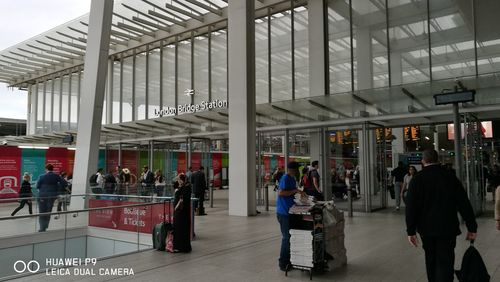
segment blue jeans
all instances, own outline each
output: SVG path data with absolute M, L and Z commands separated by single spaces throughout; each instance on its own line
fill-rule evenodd
M 38 199 L 39 209 L 39 213 L 45 213 L 52 212 L 53 205 L 55 200 L 55 197 L 46 197 L 48 198 L 44 198 Z M 39 218 L 39 227 L 40 225 L 39 231 L 45 231 L 48 227 L 50 220 L 51 216 L 49 215 L 40 215 Z
M 290 226 L 289 215 L 284 216 L 286 215 L 277 214 L 277 218 L 279 223 L 280 223 L 280 227 L 282 235 L 281 249 L 280 252 L 279 264 L 280 268 L 285 268 L 289 263 L 290 265 L 290 236 L 289 229 L 290 231 Z

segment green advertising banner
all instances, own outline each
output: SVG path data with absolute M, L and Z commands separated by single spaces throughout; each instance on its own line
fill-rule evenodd
M 222 167 L 224 168 L 228 168 L 229 166 L 229 162 L 228 155 L 227 153 L 223 153 L 222 156 Z
M 32 149 L 22 149 L 21 172 L 21 180 L 25 172 L 28 172 L 31 178 L 32 189 L 34 188 L 39 177 L 41 175 L 45 173 L 45 168 L 46 150 Z M 36 188 L 32 190 L 37 191 Z
M 98 167 L 98 168 L 102 168 L 105 169 L 106 167 L 106 154 L 105 150 L 101 149 L 102 150 L 99 150 Z

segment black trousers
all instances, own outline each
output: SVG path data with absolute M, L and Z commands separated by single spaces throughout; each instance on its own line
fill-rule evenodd
M 423 247 L 425 254 L 425 258 L 428 281 L 431 282 L 453 282 L 454 278 L 454 267 L 455 255 L 454 251 L 456 244 L 456 237 L 437 237 L 421 236 Z
M 32 214 L 32 205 L 31 200 L 22 199 L 20 202 L 20 205 L 10 214 L 13 216 L 27 204 L 29 208 L 29 214 Z

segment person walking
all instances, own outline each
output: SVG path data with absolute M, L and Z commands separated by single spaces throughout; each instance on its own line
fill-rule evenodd
M 204 171 L 204 167 L 200 166 L 199 170 L 193 173 L 191 177 L 193 192 L 196 198 L 198 198 L 198 206 L 196 209 L 196 215 L 206 215 L 204 207 L 205 190 L 208 190 L 207 183 Z
M 192 249 L 191 244 L 191 208 L 191 185 L 184 174 L 180 174 L 177 181 L 174 184 L 175 193 L 174 194 L 174 219 L 173 242 L 174 252 L 191 252 Z
M 406 196 L 409 186 L 409 184 L 414 175 L 416 174 L 417 170 L 415 166 L 410 166 L 408 170 L 408 174 L 405 175 L 400 197 L 404 200 L 403 201 L 405 204 L 406 206 Z
M 290 227 L 289 210 L 294 204 L 294 194 L 299 193 L 305 195 L 305 193 L 297 189 L 296 179 L 299 175 L 299 164 L 294 161 L 287 164 L 288 171 L 286 175 L 285 173 L 281 178 L 278 185 L 278 192 L 276 206 L 277 219 L 280 225 L 280 229 L 282 236 L 279 261 L 279 266 L 280 270 L 285 271 L 289 270 L 291 265 L 290 258 L 290 232 L 289 234 Z
M 67 180 L 67 173 L 65 172 L 61 172 L 60 175 L 63 181 L 61 184 L 59 193 L 57 199 L 58 204 L 57 205 L 57 211 L 59 212 L 63 210 L 67 212 L 67 208 L 66 203 L 67 203 L 70 192 L 69 184 Z M 55 219 L 59 219 L 59 215 L 55 215 Z
M 155 172 L 154 180 L 155 182 L 155 193 L 158 197 L 162 197 L 164 193 L 165 183 L 163 175 L 161 170 L 157 169 Z M 186 177 L 186 181 L 188 181 L 187 176 Z
M 191 179 L 193 172 L 193 170 L 191 166 L 190 167 L 189 165 L 188 170 L 185 175 L 186 177 L 186 181 L 190 181 L 188 182 L 192 183 Z
M 438 163 L 438 153 L 434 150 L 425 150 L 423 154 L 423 169 L 412 178 L 407 195 L 406 221 L 408 240 L 413 247 L 418 247 L 417 231 L 420 235 L 425 255 L 425 259 L 428 281 L 452 282 L 454 278 L 454 269 L 456 238 L 461 233 L 457 211 L 465 221 L 468 232 L 466 238 L 468 240 L 476 240 L 477 225 L 472 207 L 462 184 L 457 177 Z
M 143 173 L 142 173 L 140 181 L 142 189 L 141 193 L 141 196 L 148 196 L 150 193 L 154 185 L 154 174 L 150 171 L 148 166 L 146 164 L 143 168 Z
M 499 185 L 496 189 L 495 204 L 495 213 L 496 227 L 500 232 L 500 187 Z
M 13 216 L 19 211 L 27 204 L 29 209 L 29 214 L 32 214 L 32 203 L 31 201 L 32 193 L 30 181 L 31 180 L 30 176 L 28 172 L 24 172 L 23 180 L 19 194 L 19 198 L 22 199 L 18 202 L 20 203 L 18 207 L 11 213 L 11 216 Z
M 398 167 L 394 169 L 391 173 L 392 176 L 394 180 L 394 188 L 396 204 L 395 211 L 399 211 L 401 203 L 401 192 L 404 181 L 404 178 L 407 173 L 407 172 L 403 163 L 403 162 L 399 161 L 398 163 Z
M 48 213 L 52 212 L 53 205 L 56 198 L 64 180 L 58 175 L 53 172 L 54 168 L 52 164 L 45 165 L 46 173 L 40 176 L 37 182 L 36 187 L 39 192 L 38 203 L 39 209 L 39 213 Z M 39 215 L 39 232 L 44 232 L 48 228 L 50 220 L 50 215 Z

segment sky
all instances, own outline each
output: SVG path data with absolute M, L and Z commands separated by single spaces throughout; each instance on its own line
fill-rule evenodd
M 0 0 L 0 41 L 0 51 L 10 47 L 55 27 L 72 20 L 89 12 L 91 0 Z M 26 119 L 27 115 L 27 92 L 17 90 L 9 89 L 6 84 L 0 82 L 0 101 L 7 101 L 0 103 L 0 117 L 5 118 Z

